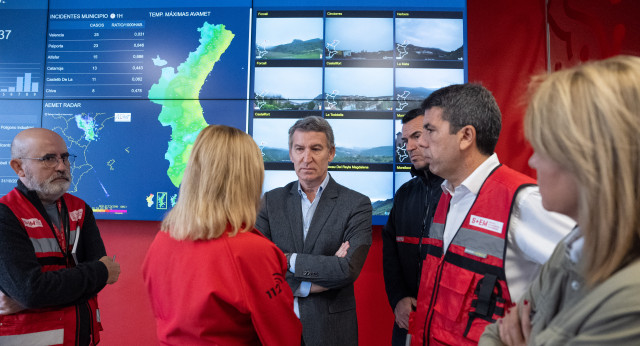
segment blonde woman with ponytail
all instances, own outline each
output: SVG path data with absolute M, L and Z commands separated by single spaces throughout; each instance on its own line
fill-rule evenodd
M 162 222 L 161 229 L 149 249 L 143 265 L 143 275 L 157 324 L 157 335 L 161 345 L 300 345 L 301 325 L 294 313 L 292 293 L 284 278 L 287 267 L 285 256 L 277 247 L 254 228 L 264 176 L 264 170 L 261 152 L 251 137 L 245 133 L 232 127 L 211 125 L 201 131 L 194 144 L 184 174 L 177 203 Z

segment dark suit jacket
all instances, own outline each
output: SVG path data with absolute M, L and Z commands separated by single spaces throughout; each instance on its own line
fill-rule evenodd
M 334 345 L 345 346 L 358 344 L 358 334 L 354 290 L 354 283 L 364 264 L 371 242 L 372 207 L 368 197 L 340 185 L 331 178 L 323 191 L 309 228 L 306 238 L 303 242 L 303 227 L 301 199 L 297 189 L 298 185 L 297 181 L 265 193 L 261 210 L 256 221 L 256 228 L 269 238 L 285 253 L 296 253 L 295 274 L 287 271 L 287 280 L 293 292 L 297 291 L 302 281 L 308 281 L 329 289 L 320 293 L 310 293 L 308 297 L 298 297 L 298 303 L 303 330 L 303 337 L 306 345 Z M 344 241 L 349 241 L 350 246 L 345 258 L 336 258 L 335 253 Z

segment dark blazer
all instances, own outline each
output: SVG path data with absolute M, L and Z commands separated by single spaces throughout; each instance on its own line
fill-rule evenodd
M 304 242 L 301 198 L 297 190 L 298 182 L 294 181 L 281 188 L 277 188 L 264 194 L 262 206 L 256 222 L 256 228 L 269 238 L 285 253 L 296 253 L 295 274 L 287 271 L 287 281 L 295 295 L 302 281 L 309 281 L 329 289 L 320 293 L 310 293 L 308 297 L 298 297 L 298 303 L 303 330 L 304 343 L 309 346 L 320 345 L 327 346 L 334 345 L 345 346 L 358 344 L 358 330 L 355 305 L 354 284 L 364 264 L 371 242 L 372 207 L 368 197 L 340 185 L 331 178 L 322 194 Z M 349 241 L 350 246 L 345 258 L 339 258 L 334 255 L 344 241 Z

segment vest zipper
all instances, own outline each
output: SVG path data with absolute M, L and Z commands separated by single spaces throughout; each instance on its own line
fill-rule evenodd
M 442 253 L 434 282 L 434 288 L 432 293 L 428 311 L 425 320 L 425 324 L 423 330 L 423 345 L 428 345 L 429 343 L 427 335 L 430 335 L 430 330 L 433 316 L 434 304 L 437 299 L 437 296 L 439 292 L 439 283 L 443 270 L 443 266 L 446 254 L 444 247 L 444 231 L 443 229 L 442 242 Z M 447 202 L 447 211 L 443 225 L 444 227 L 447 221 L 451 198 Z M 440 204 L 441 200 L 437 203 Z
M 435 278 L 434 283 L 434 290 L 432 294 L 429 306 L 425 320 L 425 325 L 423 329 L 423 345 L 429 345 L 429 340 L 428 335 L 430 335 L 430 330 L 433 317 L 434 305 L 435 301 L 437 301 L 437 296 L 439 292 L 439 281 L 441 280 L 441 276 L 443 271 L 445 254 L 444 253 L 440 260 L 438 267 L 438 271 Z
M 90 341 L 90 345 L 96 345 L 94 337 L 94 321 L 97 320 L 97 316 L 94 316 L 94 312 L 91 306 L 88 301 L 86 302 L 85 303 L 87 308 L 89 312 L 89 318 L 90 336 L 89 334 Z
M 429 237 L 430 229 L 430 221 L 429 223 L 430 215 L 430 211 L 431 207 L 430 198 L 431 191 L 429 181 L 426 185 L 426 190 L 427 190 L 425 199 L 426 211 L 425 215 L 424 215 L 422 227 L 419 239 L 418 240 L 418 256 L 419 256 L 418 260 L 417 281 L 417 288 L 416 292 L 419 291 L 423 260 L 422 257 L 422 244 L 426 229 L 427 233 L 427 238 Z

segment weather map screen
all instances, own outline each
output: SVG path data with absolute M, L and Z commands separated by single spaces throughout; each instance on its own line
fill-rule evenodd
M 312 114 L 327 118 L 335 131 L 336 155 L 328 170 L 335 180 L 372 198 L 375 225 L 385 223 L 395 190 L 409 178 L 410 161 L 399 137 L 402 116 L 437 88 L 466 81 L 466 1 L 397 1 L 372 1 L 364 11 L 356 2 L 320 1 L 308 5 L 286 1 L 218 1 L 214 4 L 195 0 L 124 1 L 70 0 L 0 0 L 0 194 L 5 194 L 16 185 L 16 176 L 9 164 L 11 139 L 23 128 L 44 127 L 59 132 L 76 158 L 71 168 L 73 177 L 70 192 L 84 199 L 92 208 L 97 219 L 160 220 L 176 202 L 189 154 L 198 132 L 211 123 L 234 126 L 251 134 L 262 151 L 265 163 L 265 192 L 296 179 L 288 154 L 287 129 L 298 119 Z
M 5 193 L 15 186 L 16 178 L 8 164 L 10 141 L 21 129 L 36 126 L 52 129 L 63 137 L 71 153 L 78 156 L 71 168 L 73 180 L 69 191 L 84 199 L 92 207 L 97 218 L 110 219 L 160 220 L 175 203 L 190 150 L 200 130 L 210 124 L 225 124 L 247 131 L 248 75 L 251 10 L 249 2 L 219 2 L 213 7 L 202 6 L 202 1 L 182 1 L 179 8 L 172 1 L 112 1 L 108 3 L 93 1 L 31 1 L 32 9 L 19 0 L 3 0 L 0 6 L 1 28 L 10 40 L 0 40 L 0 76 L 9 76 L 0 87 L 0 149 L 3 153 L 0 193 Z M 23 19 L 32 23 L 29 30 Z M 24 49 L 24 42 L 32 43 Z

